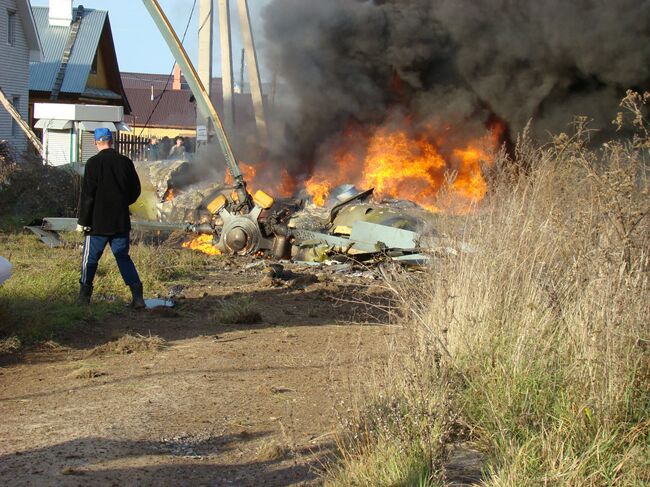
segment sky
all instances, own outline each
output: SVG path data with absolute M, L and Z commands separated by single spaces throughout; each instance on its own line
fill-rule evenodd
M 86 8 L 108 10 L 120 70 L 124 72 L 137 72 L 169 74 L 174 62 L 165 42 L 143 4 L 140 0 L 85 0 L 72 2 L 75 7 L 81 4 Z M 194 0 L 158 0 L 180 39 L 185 29 Z M 249 0 L 249 6 L 259 61 L 262 66 L 262 76 L 264 77 L 264 60 L 260 48 L 262 41 L 262 28 L 261 11 L 270 0 Z M 233 50 L 234 78 L 238 79 L 239 68 L 242 45 L 240 38 L 239 19 L 235 0 L 230 0 Z M 184 44 L 187 51 L 196 67 L 198 48 L 198 30 L 199 4 L 198 0 Z M 214 4 L 215 13 L 214 18 L 213 76 L 220 76 L 221 70 L 219 51 L 219 36 L 216 0 Z M 48 0 L 31 0 L 32 6 L 48 6 Z

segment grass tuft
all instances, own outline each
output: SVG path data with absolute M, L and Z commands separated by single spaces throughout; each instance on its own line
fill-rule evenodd
M 68 376 L 69 378 L 76 379 L 90 379 L 106 375 L 106 373 L 99 369 L 99 367 L 95 364 L 82 363 L 74 366 L 76 367 Z
M 290 449 L 286 446 L 278 443 L 274 441 L 270 441 L 262 444 L 257 452 L 256 459 L 262 462 L 267 462 L 278 461 L 284 459 L 290 453 Z
M 88 356 L 108 354 L 129 354 L 138 352 L 159 351 L 166 347 L 166 342 L 163 338 L 156 336 L 145 336 L 137 334 L 135 335 L 127 334 L 114 341 L 96 347 L 89 352 Z
M 237 298 L 223 302 L 216 318 L 219 323 L 228 324 L 256 324 L 262 322 L 262 317 L 260 313 L 256 308 L 253 300 L 249 298 Z
M 22 347 L 21 341 L 17 337 L 13 336 L 8 338 L 0 340 L 0 354 L 8 354 L 6 355 L 18 353 Z

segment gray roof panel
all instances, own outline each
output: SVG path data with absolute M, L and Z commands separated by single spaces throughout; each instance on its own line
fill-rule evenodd
M 67 93 L 84 93 L 92 64 L 107 17 L 107 11 L 85 9 L 85 11 L 66 71 L 61 91 Z M 48 92 L 52 91 L 59 69 L 61 60 L 70 31 L 70 27 L 64 27 L 50 26 L 48 19 L 49 8 L 45 7 L 32 7 L 34 16 L 44 51 L 43 62 L 30 64 L 29 90 L 34 91 L 41 91 Z M 76 9 L 73 9 L 73 18 L 76 18 Z

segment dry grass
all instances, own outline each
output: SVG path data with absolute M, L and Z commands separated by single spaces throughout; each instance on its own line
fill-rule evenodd
M 13 336 L 8 338 L 0 340 L 0 354 L 8 354 L 6 355 L 18 353 L 22 347 L 21 341 L 17 337 Z
M 223 302 L 215 318 L 216 323 L 231 324 L 256 324 L 262 322 L 262 317 L 253 300 L 249 298 L 235 298 Z
M 75 365 L 75 369 L 67 375 L 69 378 L 78 379 L 90 379 L 107 375 L 95 364 L 81 363 Z
M 256 456 L 256 460 L 261 462 L 265 462 L 278 461 L 283 459 L 290 453 L 290 449 L 286 446 L 279 443 L 275 441 L 269 441 L 262 444 L 258 450 Z
M 444 443 L 467 438 L 487 455 L 484 485 L 503 486 L 538 485 L 594 486 L 647 484 L 650 480 L 647 445 L 650 437 L 650 343 L 648 320 L 650 226 L 647 219 L 650 208 L 648 157 L 650 142 L 642 105 L 650 100 L 630 93 L 622 105 L 632 117 L 638 135 L 631 141 L 609 143 L 596 150 L 590 149 L 584 120 L 577 120 L 575 135 L 556 136 L 553 145 L 535 148 L 524 135 L 519 139 L 514 160 L 501 154 L 491 178 L 491 193 L 477 214 L 468 217 L 461 237 L 479 248 L 478 252 L 437 261 L 423 281 L 405 275 L 402 281 L 388 283 L 402 303 L 408 319 L 383 390 L 370 391 L 369 406 L 359 414 L 351 429 L 357 438 L 345 443 L 343 465 L 331 475 L 331 485 L 436 485 L 444 483 Z M 392 447 L 388 460 L 398 463 L 389 468 L 385 452 Z
M 156 336 L 145 336 L 138 334 L 135 335 L 127 334 L 114 341 L 96 347 L 89 352 L 88 356 L 102 355 L 107 354 L 128 354 L 140 352 L 153 352 L 163 350 L 166 346 L 166 342 L 163 338 Z

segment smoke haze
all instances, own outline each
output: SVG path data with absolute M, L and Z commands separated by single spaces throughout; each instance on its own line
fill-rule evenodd
M 565 130 L 575 114 L 594 118 L 594 126 L 607 129 L 625 89 L 650 89 L 650 0 L 545 0 L 540 2 L 509 0 L 408 0 L 398 1 L 322 0 L 272 0 L 264 11 L 265 55 L 286 87 L 287 96 L 279 101 L 273 116 L 281 118 L 284 129 L 270 150 L 290 167 L 309 173 L 351 122 L 365 127 L 384 126 L 407 115 L 413 126 L 437 127 L 456 137 L 473 137 L 495 120 L 503 121 L 514 135 L 533 117 L 535 135 Z

